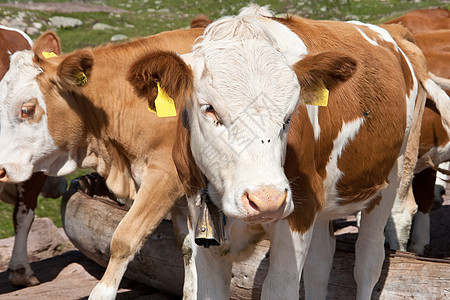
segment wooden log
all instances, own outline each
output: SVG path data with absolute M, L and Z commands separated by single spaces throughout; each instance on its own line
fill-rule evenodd
M 372 297 L 379 299 L 403 299 L 408 298 L 431 299 L 445 299 L 450 297 L 450 259 L 431 259 L 419 258 L 411 253 L 387 251 L 381 277 L 375 288 Z M 90 197 L 78 191 L 64 197 L 61 209 L 64 229 L 72 242 L 82 253 L 102 266 L 106 266 L 109 258 L 109 244 L 113 233 L 126 211 L 112 201 Z M 177 245 L 170 221 L 165 220 L 147 240 L 142 249 L 130 263 L 125 276 L 129 278 L 146 284 L 157 289 L 176 295 L 181 296 L 184 273 L 181 252 Z M 263 241 L 256 247 L 256 251 L 248 260 L 235 264 L 232 271 L 233 275 L 231 290 L 232 299 L 259 299 L 261 294 L 261 288 L 269 266 L 269 241 Z M 352 242 L 346 242 L 338 239 L 337 248 L 328 287 L 330 299 L 355 299 L 356 293 L 356 286 L 352 274 L 354 263 L 354 247 Z M 304 299 L 303 285 L 300 289 L 300 299 Z

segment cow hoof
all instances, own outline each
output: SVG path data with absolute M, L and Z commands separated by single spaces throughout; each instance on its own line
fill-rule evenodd
M 426 247 L 426 245 L 422 243 L 410 243 L 412 244 L 408 247 L 408 251 L 411 252 L 415 253 L 419 255 L 423 255 Z
M 26 275 L 25 274 L 25 268 L 21 268 L 16 270 L 8 269 L 10 275 L 9 276 L 9 282 L 12 286 L 19 287 L 28 287 L 38 285 L 40 284 L 39 280 L 32 274 L 28 276 Z

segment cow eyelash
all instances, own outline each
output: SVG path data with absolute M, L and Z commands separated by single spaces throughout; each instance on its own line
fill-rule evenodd
M 205 115 L 210 117 L 212 118 L 215 125 L 217 126 L 222 125 L 222 122 L 220 121 L 214 108 L 212 105 L 207 104 L 202 106 L 202 109 Z
M 21 117 L 22 119 L 26 119 L 32 117 L 34 114 L 35 110 L 35 106 L 23 105 L 21 108 Z

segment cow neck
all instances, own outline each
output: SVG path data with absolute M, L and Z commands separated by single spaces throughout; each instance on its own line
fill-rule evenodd
M 83 168 L 93 168 L 106 179 L 107 184 L 119 198 L 134 198 L 136 193 L 136 181 L 140 182 L 140 178 L 134 179 L 135 174 L 142 174 L 151 149 L 157 152 L 162 152 L 173 144 L 170 138 L 161 135 L 165 132 L 175 130 L 175 120 L 159 120 L 148 111 L 145 100 L 136 97 L 131 86 L 126 79 L 127 72 L 123 71 L 129 69 L 134 60 L 127 47 L 118 47 L 111 50 L 109 46 L 94 49 L 94 65 L 88 83 L 80 88 L 83 93 L 73 93 L 64 98 L 71 98 L 70 106 L 76 110 L 79 123 L 82 128 L 81 137 L 74 137 L 80 141 L 69 148 L 76 149 L 79 166 Z M 148 47 L 142 43 L 133 43 L 137 48 L 132 49 L 137 53 L 147 51 Z M 165 164 L 157 161 L 161 168 L 169 169 Z M 150 128 L 155 129 L 155 132 L 149 133 Z M 158 140 L 167 142 L 159 142 L 155 145 Z

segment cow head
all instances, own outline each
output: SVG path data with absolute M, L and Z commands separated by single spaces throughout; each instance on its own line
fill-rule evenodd
M 34 172 L 42 171 L 49 175 L 58 176 L 73 172 L 77 166 L 73 153 L 70 153 L 68 145 L 64 145 L 60 140 L 55 139 L 54 131 L 63 130 L 64 124 L 70 117 L 77 118 L 76 113 L 72 112 L 68 104 L 62 99 L 62 90 L 67 95 L 76 92 L 78 79 L 77 74 L 83 71 L 88 74 L 93 61 L 89 53 L 78 53 L 60 56 L 60 44 L 59 39 L 54 33 L 46 32 L 36 42 L 32 51 L 24 51 L 16 52 L 11 58 L 10 68 L 4 77 L 0 84 L 0 181 L 7 182 L 19 182 L 27 180 Z M 67 131 L 61 134 L 74 143 L 81 134 Z
M 155 78 L 172 91 L 180 88 L 176 81 L 165 81 L 165 79 L 174 80 L 178 75 L 170 77 L 159 74 L 168 72 L 179 74 L 192 73 L 194 86 L 188 84 L 189 90 L 186 95 L 187 103 L 175 103 L 180 107 L 185 107 L 181 119 L 184 129 L 179 126 L 173 156 L 181 178 L 189 194 L 200 186 L 199 174 L 203 172 L 208 182 L 208 190 L 213 202 L 228 216 L 240 218 L 252 223 L 262 223 L 285 217 L 293 211 L 294 207 L 289 181 L 284 172 L 287 139 L 291 117 L 303 94 L 309 94 L 324 86 L 330 89 L 339 82 L 347 80 L 354 72 L 356 65 L 354 60 L 340 53 L 322 53 L 315 55 L 304 53 L 286 53 L 276 38 L 264 26 L 265 20 L 251 21 L 238 17 L 218 20 L 208 27 L 202 41 L 195 46 L 192 54 L 183 57 L 193 68 L 184 67 L 179 55 L 171 54 L 171 63 L 165 58 L 164 65 L 159 57 L 147 58 L 136 63 L 131 72 L 130 81 L 143 94 L 145 79 L 150 78 L 147 95 L 151 101 L 155 96 Z M 158 53 L 165 56 L 169 53 Z

